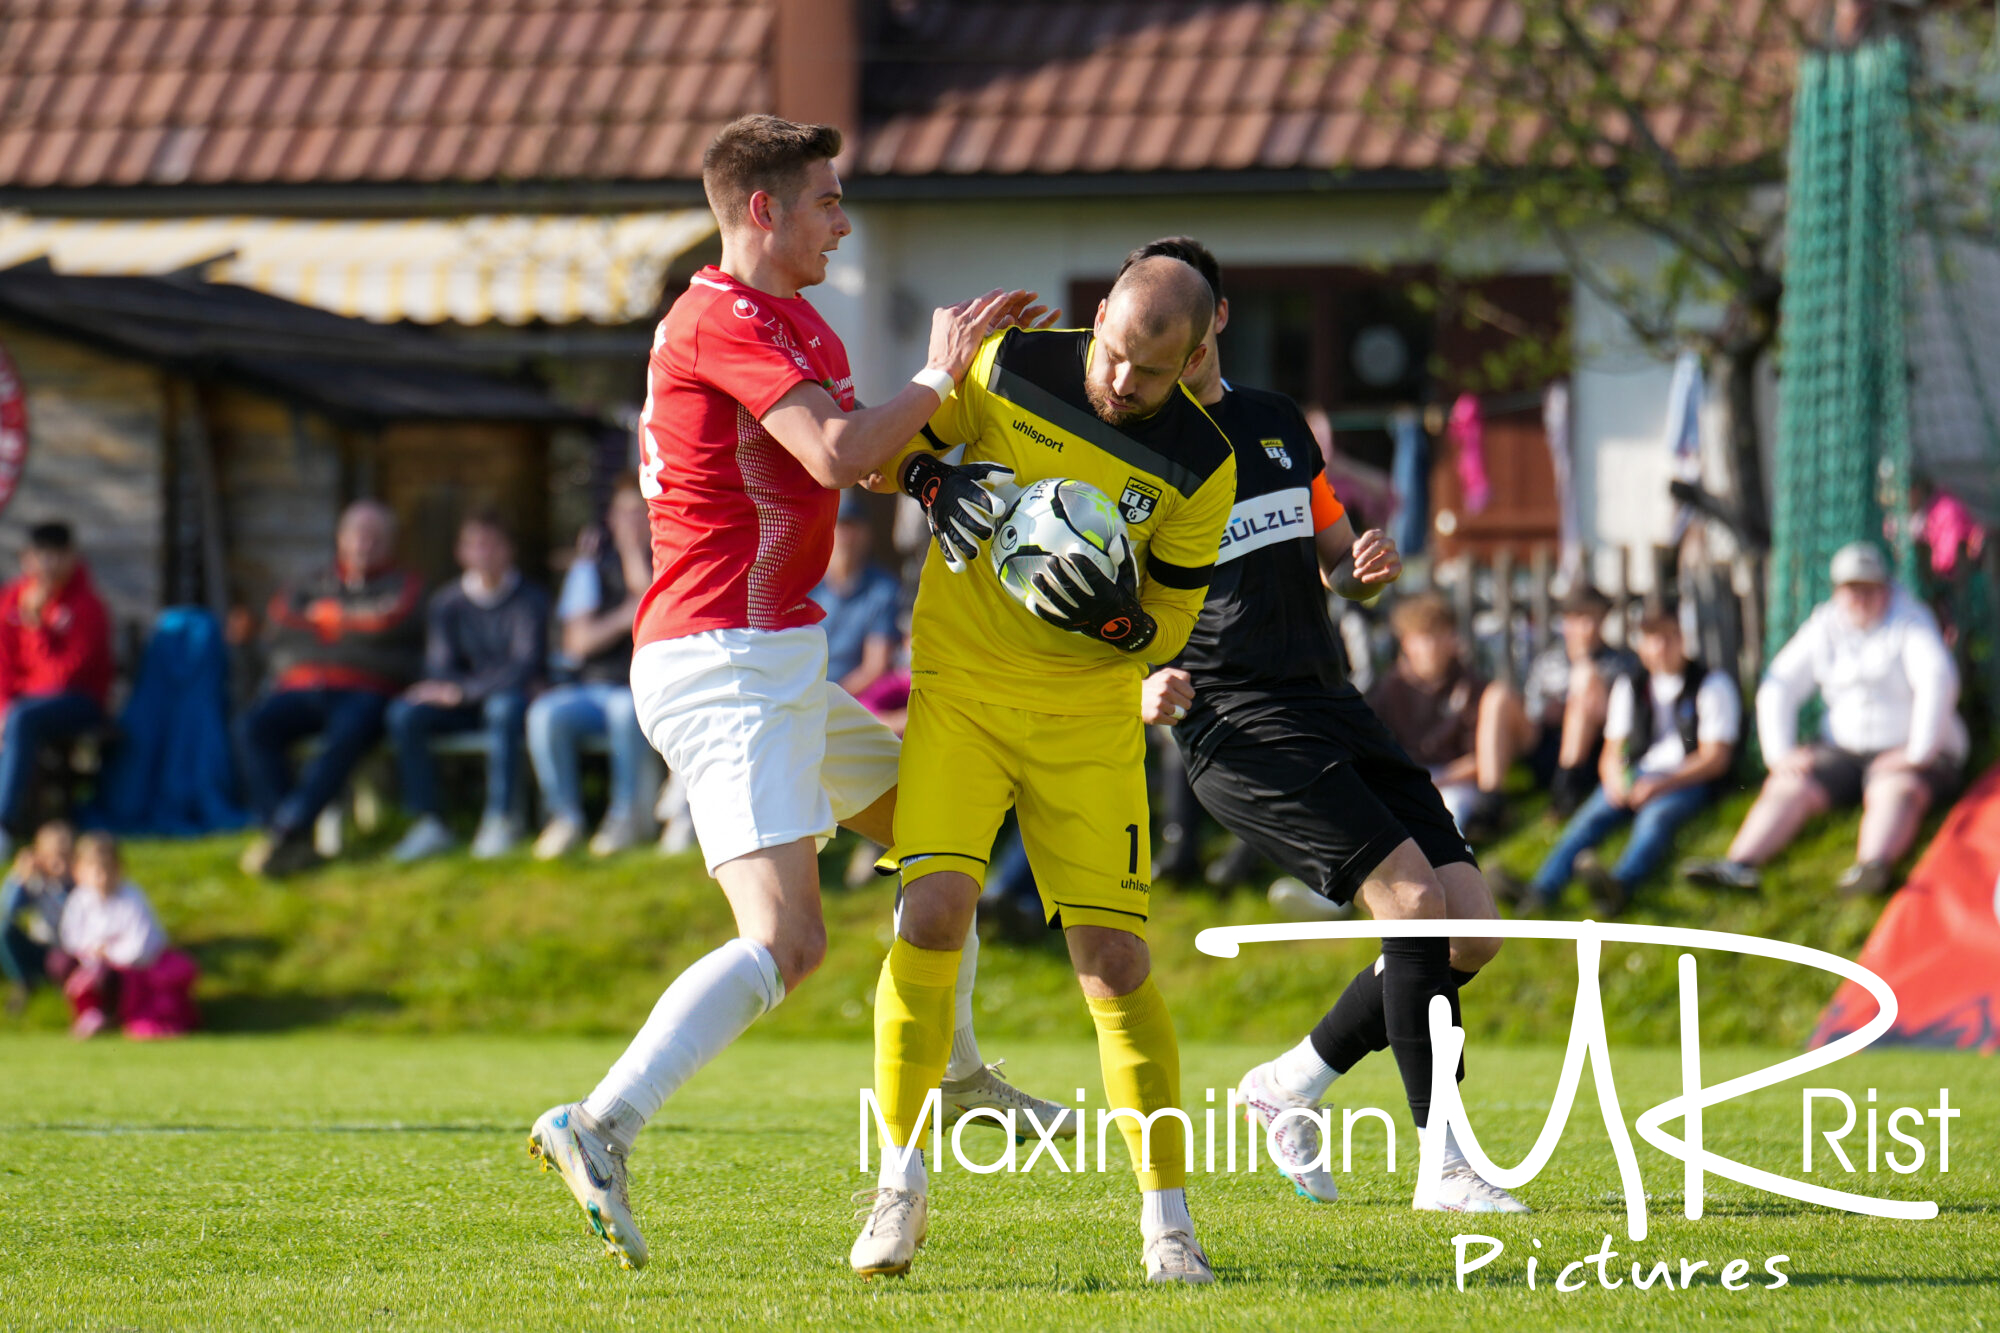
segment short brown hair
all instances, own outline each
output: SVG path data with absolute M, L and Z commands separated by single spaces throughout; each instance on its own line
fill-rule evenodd
M 488 506 L 480 506 L 467 511 L 462 517 L 459 529 L 461 533 L 470 528 L 483 528 L 497 535 L 510 547 L 515 544 L 511 528 L 498 510 Z
M 116 870 L 121 867 L 122 858 L 117 841 L 109 832 L 94 831 L 83 834 L 76 839 L 72 862 L 78 864 L 88 862 L 101 865 L 108 869 Z
M 702 164 L 703 189 L 719 223 L 726 227 L 741 214 L 752 194 L 761 190 L 786 203 L 797 194 L 812 163 L 837 157 L 842 149 L 842 133 L 832 125 L 799 123 L 768 114 L 743 115 L 720 130 L 704 152 Z
M 1392 629 L 1398 636 L 1423 633 L 1438 634 L 1457 631 L 1456 619 L 1449 604 L 1440 596 L 1434 593 L 1424 593 L 1405 598 L 1396 604 L 1390 615 Z
M 1680 636 L 1683 632 L 1676 609 L 1670 604 L 1649 599 L 1644 605 L 1637 626 L 1637 631 L 1642 634 L 1658 635 L 1670 632 Z

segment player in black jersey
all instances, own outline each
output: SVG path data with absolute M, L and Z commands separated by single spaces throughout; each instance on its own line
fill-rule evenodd
M 1336 904 L 1359 899 L 1376 919 L 1496 917 L 1492 894 L 1425 769 L 1409 758 L 1352 686 L 1323 590 L 1370 602 L 1402 571 L 1393 543 L 1379 530 L 1357 535 L 1327 480 L 1318 446 L 1295 403 L 1281 394 L 1229 384 L 1221 375 L 1215 338 L 1228 321 L 1219 265 L 1199 242 L 1176 236 L 1144 245 L 1125 262 L 1164 254 L 1200 269 L 1217 300 L 1206 356 L 1186 383 L 1231 441 L 1237 460 L 1237 496 L 1195 629 L 1177 662 L 1147 678 L 1143 699 L 1145 720 L 1172 725 L 1197 798 L 1225 827 Z M 1301 1194 L 1326 1202 L 1336 1197 L 1318 1123 L 1296 1110 L 1319 1106 L 1335 1079 L 1372 1050 L 1393 1050 L 1417 1127 L 1428 1123 L 1432 1057 L 1427 1018 L 1431 997 L 1445 994 L 1457 1022 L 1459 989 L 1498 951 L 1499 939 L 1385 939 L 1380 957 L 1358 975 L 1303 1042 L 1245 1075 L 1238 1093 L 1255 1122 L 1273 1135 L 1278 1158 Z M 1478 1176 L 1448 1136 L 1442 1186 L 1413 1200 L 1420 1210 L 1527 1212 L 1521 1203 Z

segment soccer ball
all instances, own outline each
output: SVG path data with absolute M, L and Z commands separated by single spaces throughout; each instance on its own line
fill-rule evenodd
M 1112 501 L 1092 484 L 1072 479 L 1046 478 L 1025 488 L 1000 520 L 988 552 L 992 566 L 1004 589 L 1030 610 L 1041 598 L 1031 581 L 1057 557 L 1076 554 L 1091 560 L 1114 580 L 1130 554 L 1127 527 Z M 1063 575 L 1052 575 L 1065 587 L 1069 586 Z

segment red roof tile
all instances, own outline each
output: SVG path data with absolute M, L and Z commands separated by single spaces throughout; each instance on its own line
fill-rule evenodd
M 0 0 L 0 186 L 555 179 L 692 180 L 714 128 L 745 111 L 772 109 L 777 12 L 788 0 Z M 990 175 L 1356 168 L 1424 171 L 1443 165 L 1436 139 L 1386 119 L 1372 101 L 1395 80 L 1416 77 L 1427 101 L 1445 107 L 1458 95 L 1457 76 L 1367 47 L 1329 59 L 1329 45 L 1352 21 L 1296 0 L 906 0 L 886 6 L 851 0 L 871 20 L 859 132 L 849 134 L 854 175 Z M 1713 48 L 1716 78 L 1788 79 L 1789 53 L 1771 60 L 1775 16 L 1818 0 L 1657 0 L 1638 25 L 1648 38 Z M 1504 35 L 1520 27 L 1516 0 L 1340 0 L 1372 26 L 1419 5 L 1452 31 Z M 1669 135 L 1714 132 L 1712 111 L 1692 103 L 1663 112 L 1655 129 Z M 1533 124 L 1503 127 L 1505 138 L 1533 133 Z
M 1502 41 L 1520 30 L 1521 14 L 1513 0 L 1348 0 L 1329 8 L 1288 0 L 1113 0 L 1085 5 L 1059 0 L 910 0 L 896 10 L 908 16 L 882 40 L 864 76 L 865 170 L 880 175 L 1327 169 L 1434 171 L 1450 165 L 1442 138 L 1405 125 L 1382 105 L 1387 90 L 1412 83 L 1426 106 L 1449 107 L 1464 95 L 1460 74 L 1439 61 L 1384 50 L 1376 35 L 1415 14 L 1451 33 Z M 1601 6 L 1649 39 L 1714 51 L 1716 66 L 1787 80 L 1792 60 L 1786 16 L 1816 11 L 1822 0 L 1653 0 L 1623 0 Z M 1662 108 L 1654 129 L 1670 138 L 1701 126 L 1705 112 L 1694 104 Z M 1351 51 L 1332 54 L 1336 34 L 1352 35 L 1357 13 L 1366 27 Z M 1035 132 L 991 132 L 994 116 Z M 960 114 L 967 103 L 981 109 L 977 118 Z
M 772 15 L 779 0 L 0 0 L 0 185 L 164 184 L 268 181 L 479 181 L 507 178 L 688 179 L 698 175 L 700 149 L 719 123 L 769 103 Z

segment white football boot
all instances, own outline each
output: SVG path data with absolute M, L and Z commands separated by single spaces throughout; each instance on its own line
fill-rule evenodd
M 1083 1117 L 1080 1109 L 1067 1107 L 1035 1097 L 1011 1084 L 1001 1073 L 1003 1059 L 984 1066 L 977 1072 L 959 1080 L 946 1078 L 939 1083 L 941 1099 L 951 1124 L 974 1109 L 990 1109 L 1004 1113 L 1013 1110 L 1017 1142 L 1026 1142 L 1035 1137 L 1035 1127 L 1026 1119 L 1030 1111 L 1049 1134 L 1058 1137 L 1075 1137 Z M 987 1116 L 972 1123 L 1000 1128 L 1000 1124 Z
M 580 1120 L 580 1103 L 554 1107 L 536 1120 L 529 1137 L 529 1153 L 546 1169 L 555 1168 L 587 1215 L 592 1229 L 624 1267 L 636 1270 L 646 1266 L 648 1251 L 630 1212 L 625 1151 L 588 1129 Z
M 1445 1166 L 1435 1193 L 1420 1188 L 1413 1199 L 1413 1209 L 1423 1211 L 1526 1214 L 1533 1211 L 1505 1190 L 1486 1181 L 1465 1161 Z
M 854 1194 L 855 1203 L 868 1205 L 865 1212 L 857 1211 L 856 1217 L 866 1217 L 863 1228 L 851 1250 L 850 1263 L 855 1272 L 865 1279 L 880 1275 L 900 1276 L 909 1272 L 916 1250 L 922 1246 L 927 1235 L 928 1205 L 926 1193 L 882 1187 Z
M 1166 1284 L 1205 1285 L 1214 1282 L 1214 1273 L 1205 1253 L 1189 1232 L 1177 1229 L 1164 1232 L 1147 1240 L 1144 1249 L 1144 1261 L 1148 1284 Z
M 1236 1091 L 1248 1122 L 1302 1197 L 1319 1202 L 1334 1202 L 1339 1194 L 1331 1172 L 1318 1160 L 1322 1154 L 1322 1137 L 1318 1121 L 1303 1114 L 1280 1114 L 1315 1109 L 1311 1102 L 1276 1085 L 1269 1061 L 1246 1072 Z M 1276 1122 L 1275 1136 L 1270 1130 Z

